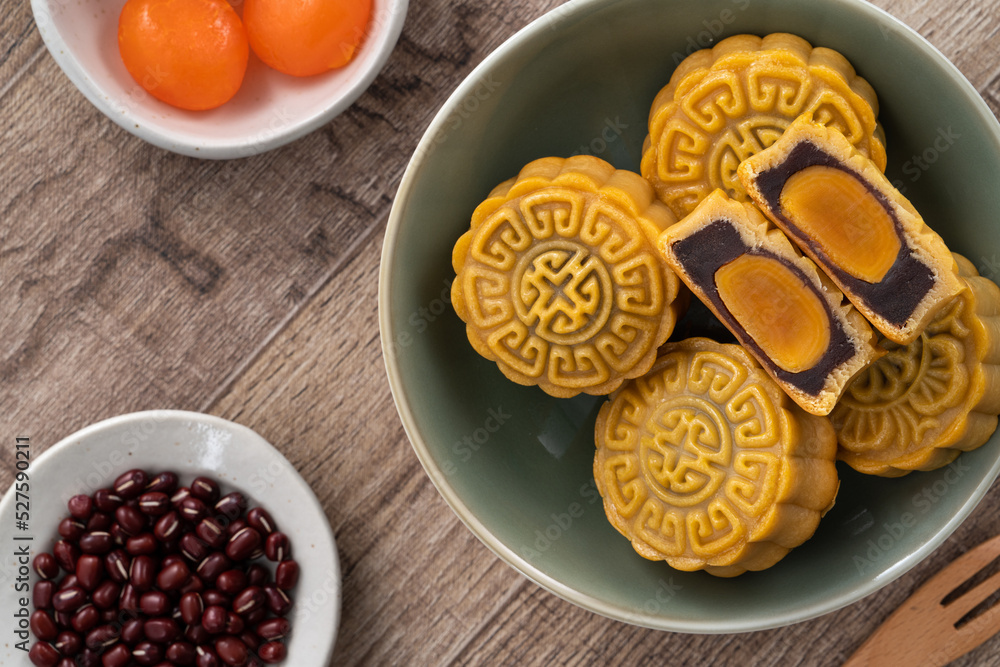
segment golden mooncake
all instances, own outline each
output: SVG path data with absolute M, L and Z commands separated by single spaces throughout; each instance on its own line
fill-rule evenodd
M 809 413 L 828 415 L 852 378 L 882 353 L 874 346 L 875 334 L 862 315 L 844 301 L 842 293 L 810 260 L 799 253 L 780 230 L 773 227 L 752 204 L 737 202 L 718 189 L 700 203 L 693 212 L 661 234 L 657 244 L 666 262 L 752 354 L 795 402 Z
M 840 443 L 839 457 L 859 472 L 890 477 L 901 476 L 913 470 L 931 470 L 948 464 L 962 452 L 981 446 L 996 429 L 1000 407 L 1000 288 L 979 274 L 966 258 L 954 255 L 966 288 L 946 305 L 913 343 L 903 346 L 885 340 L 882 344 L 889 352 L 860 375 L 851 384 L 831 416 Z
M 594 475 L 609 521 L 648 560 L 664 560 L 677 570 L 704 570 L 716 576 L 729 577 L 770 567 L 813 535 L 821 517 L 833 504 L 839 485 L 835 462 L 836 438 L 829 419 L 808 414 L 795 405 L 742 347 L 695 338 L 665 345 L 652 368 L 644 376 L 628 381 L 603 404 L 596 421 Z
M 722 40 L 712 48 L 697 51 L 682 61 L 652 104 L 640 172 L 653 184 L 659 198 L 681 219 L 714 189 L 722 189 L 733 198 L 745 202 L 748 198 L 735 173 L 741 161 L 772 144 L 795 118 L 806 113 L 820 123 L 837 128 L 864 154 L 883 170 L 887 160 L 880 128 L 875 124 L 879 106 L 873 89 L 838 52 L 822 47 L 813 48 L 805 39 L 784 32 L 764 36 L 738 35 Z
M 937 312 L 963 288 L 953 259 L 943 240 L 926 225 L 919 214 L 870 159 L 859 153 L 838 130 L 819 125 L 800 117 L 775 144 L 744 161 L 738 168 L 739 179 L 759 208 L 832 278 L 847 297 L 884 336 L 902 345 L 913 341 Z
M 669 337 L 679 314 L 678 279 L 660 260 L 654 245 L 656 236 L 676 220 L 656 198 L 649 184 L 635 173 L 614 169 L 609 163 L 589 155 L 567 158 L 544 158 L 529 163 L 516 177 L 497 186 L 473 213 L 471 227 L 455 244 L 452 263 L 457 275 L 450 292 L 455 310 L 465 323 L 469 341 L 480 355 L 495 362 L 507 378 L 524 385 L 536 385 L 554 397 L 570 397 L 580 393 L 609 394 L 626 379 L 643 374 L 654 362 L 657 347 Z

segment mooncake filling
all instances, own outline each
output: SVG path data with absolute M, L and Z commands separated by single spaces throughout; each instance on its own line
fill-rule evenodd
M 931 269 L 903 247 L 893 256 L 893 262 L 878 282 L 871 282 L 850 273 L 841 266 L 837 258 L 828 252 L 828 248 L 852 257 L 854 252 L 869 253 L 847 240 L 829 241 L 835 234 L 822 235 L 837 226 L 833 217 L 843 221 L 844 204 L 827 203 L 822 215 L 801 215 L 796 219 L 794 204 L 791 217 L 783 205 L 783 195 L 787 184 L 797 175 L 819 166 L 842 171 L 866 191 L 868 197 L 878 204 L 886 214 L 892 226 L 892 235 L 898 239 L 902 233 L 900 224 L 891 208 L 882 201 L 883 196 L 852 170 L 811 142 L 802 142 L 795 146 L 781 163 L 756 175 L 755 180 L 769 213 L 778 218 L 799 246 L 807 246 L 822 260 L 823 268 L 864 303 L 866 307 L 895 326 L 903 326 L 936 283 Z M 883 240 L 879 248 L 871 251 L 876 261 L 849 260 L 855 271 L 860 267 L 869 277 L 877 273 L 889 253 L 888 230 L 880 230 L 876 235 Z M 792 200 L 804 198 L 805 192 L 795 193 L 803 187 L 792 184 Z M 843 233 L 848 239 L 851 233 Z
M 902 245 L 890 214 L 878 199 L 852 173 L 834 167 L 815 165 L 793 174 L 786 182 L 780 194 L 781 209 L 785 216 L 806 235 L 814 240 L 823 253 L 850 275 L 857 279 L 872 283 L 882 280 L 895 262 Z
M 744 254 L 721 267 L 715 274 L 715 281 L 721 301 L 778 367 L 796 374 L 813 367 L 819 362 L 829 346 L 831 322 L 823 302 L 786 264 L 770 256 Z

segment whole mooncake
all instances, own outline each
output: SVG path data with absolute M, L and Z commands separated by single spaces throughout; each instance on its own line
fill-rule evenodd
M 824 47 L 813 48 L 805 39 L 786 33 L 776 33 L 765 36 L 738 35 L 722 40 L 711 49 L 699 50 L 683 60 L 653 102 L 649 118 L 649 131 L 643 151 L 641 172 L 654 186 L 658 196 L 681 219 L 714 189 L 721 189 L 738 201 L 749 200 L 735 173 L 741 161 L 772 144 L 795 118 L 806 113 L 817 122 L 841 130 L 855 147 L 884 170 L 886 156 L 880 128 L 876 125 L 878 106 L 875 92 L 840 53 Z
M 963 288 L 952 256 L 941 237 L 928 227 L 909 201 L 894 187 L 874 163 L 858 152 L 838 130 L 815 124 L 805 117 L 796 120 L 773 145 L 742 162 L 737 171 L 741 182 L 759 208 L 832 278 L 845 295 L 885 337 L 904 345 L 915 339 L 934 315 Z
M 498 185 L 473 213 L 471 227 L 455 244 L 452 263 L 457 275 L 450 292 L 456 313 L 465 323 L 468 339 L 479 354 L 495 362 L 508 378 L 523 385 L 537 385 L 551 396 L 570 397 L 579 393 L 608 394 L 626 379 L 643 374 L 654 362 L 657 347 L 669 337 L 679 314 L 678 279 L 660 260 L 654 245 L 655 237 L 676 220 L 667 208 L 657 201 L 649 184 L 637 174 L 615 169 L 609 163 L 589 155 L 567 158 L 543 158 L 527 164 L 515 178 Z
M 913 470 L 931 470 L 948 464 L 961 453 L 981 446 L 996 429 L 1000 403 L 1000 287 L 980 276 L 970 261 L 956 254 L 955 258 L 966 289 L 946 305 L 912 344 L 902 346 L 886 340 L 881 343 L 889 352 L 854 380 L 831 415 L 840 443 L 839 457 L 859 472 L 890 477 L 901 476 Z
M 663 560 L 679 570 L 704 570 L 716 576 L 729 577 L 770 567 L 814 534 L 821 516 L 833 505 L 839 485 L 835 464 L 836 438 L 829 419 L 808 414 L 795 405 L 742 347 L 695 338 L 663 346 L 660 356 L 646 374 L 623 385 L 601 409 L 596 422 L 594 475 L 609 521 L 648 560 Z

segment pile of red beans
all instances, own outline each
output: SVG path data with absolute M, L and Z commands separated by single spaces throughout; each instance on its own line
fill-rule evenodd
M 41 580 L 32 589 L 34 608 L 29 627 L 38 639 L 28 654 L 33 664 L 42 667 L 107 667 L 150 666 L 243 667 L 279 663 L 287 654 L 282 639 L 289 634 L 290 591 L 298 581 L 299 567 L 291 557 L 291 544 L 263 507 L 248 509 L 246 498 L 237 491 L 221 497 L 220 486 L 210 478 L 198 477 L 188 486 L 179 486 L 178 476 L 170 471 L 152 475 L 137 469 L 119 475 L 111 488 L 99 489 L 93 496 L 77 495 L 68 500 L 69 516 L 58 525 L 59 537 L 51 553 L 38 554 L 32 564 Z M 277 564 L 273 579 L 269 569 L 255 560 L 263 556 Z

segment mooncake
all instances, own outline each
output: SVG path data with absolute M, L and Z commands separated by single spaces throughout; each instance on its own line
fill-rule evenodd
M 508 378 L 523 385 L 536 385 L 554 397 L 570 397 L 579 393 L 608 394 L 626 379 L 643 374 L 654 362 L 657 347 L 670 336 L 679 313 L 678 279 L 660 260 L 654 244 L 656 236 L 676 220 L 669 210 L 655 199 L 651 186 L 637 174 L 616 169 L 592 155 L 567 158 L 543 158 L 530 163 L 515 177 L 497 186 L 473 213 L 471 227 L 455 244 L 452 263 L 457 275 L 450 294 L 457 314 L 465 322 L 468 339 L 479 354 L 495 362 Z
M 736 202 L 717 189 L 688 216 L 662 233 L 657 244 L 667 264 L 678 274 L 685 284 L 708 306 L 793 400 L 810 413 L 824 416 L 832 410 L 850 379 L 881 354 L 874 346 L 874 332 L 862 316 L 843 299 L 843 294 L 809 260 L 801 255 L 779 229 L 774 228 L 752 204 Z
M 808 414 L 795 405 L 742 347 L 701 338 L 666 344 L 652 368 L 643 376 L 626 382 L 601 408 L 596 422 L 594 476 L 609 520 L 643 558 L 665 561 L 677 570 L 703 570 L 723 578 L 770 567 L 813 535 L 822 515 L 833 505 L 839 485 L 835 463 L 836 439 L 829 419 Z
M 800 118 L 771 147 L 745 160 L 738 168 L 739 179 L 759 208 L 829 275 L 851 301 L 884 336 L 903 345 L 914 340 L 936 313 L 962 289 L 955 264 L 943 240 L 928 226 L 906 198 L 889 181 L 875 164 L 859 153 L 840 132 Z
M 839 457 L 859 472 L 890 477 L 901 476 L 913 470 L 931 470 L 948 464 L 962 452 L 982 446 L 997 427 L 1000 400 L 1000 287 L 980 276 L 967 258 L 955 255 L 965 289 L 942 309 L 915 341 L 905 347 L 886 340 L 882 344 L 889 352 L 852 382 L 831 417 L 838 434 Z
M 837 128 L 882 170 L 887 162 L 881 128 L 876 125 L 878 102 L 874 91 L 841 54 L 825 47 L 813 48 L 805 39 L 786 33 L 776 33 L 765 36 L 735 35 L 721 41 L 711 49 L 699 50 L 682 61 L 652 104 L 648 122 L 649 132 L 643 150 L 641 172 L 654 186 L 658 196 L 680 219 L 716 188 L 742 202 L 748 199 L 735 171 L 741 161 L 772 144 L 795 118 L 806 113 L 819 123 Z

